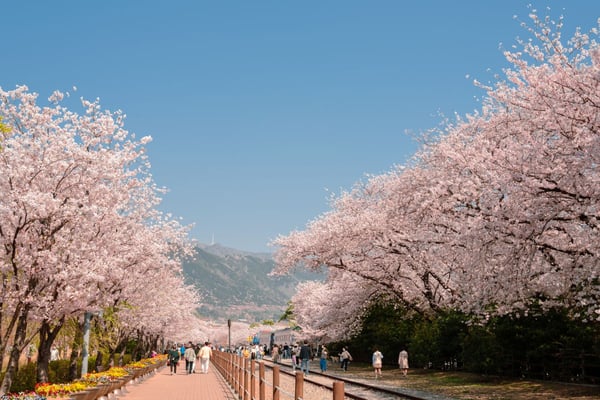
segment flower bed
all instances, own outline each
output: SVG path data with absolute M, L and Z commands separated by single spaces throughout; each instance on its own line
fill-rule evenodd
M 166 355 L 158 355 L 158 356 L 131 363 L 123 367 L 114 367 L 102 372 L 94 373 L 90 373 L 77 380 L 70 383 L 55 384 L 51 383 L 41 383 L 36 385 L 35 392 L 11 393 L 0 396 L 0 400 L 34 400 L 83 399 L 95 399 L 122 387 L 131 379 L 136 378 L 157 368 L 166 363 Z
M 0 396 L 0 400 L 46 400 L 46 397 L 40 395 L 34 392 L 22 392 L 18 393 L 10 393 Z
M 95 384 L 79 381 L 75 381 L 70 383 L 57 384 L 47 383 L 41 383 L 36 385 L 35 391 L 38 395 L 48 397 L 68 397 L 72 393 L 86 390 L 86 389 Z

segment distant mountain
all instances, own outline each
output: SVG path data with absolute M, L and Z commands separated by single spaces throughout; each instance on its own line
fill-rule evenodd
M 217 243 L 213 244 L 206 244 L 198 243 L 197 247 L 211 254 L 216 255 L 221 257 L 232 256 L 232 257 L 239 256 L 250 256 L 262 259 L 263 260 L 272 260 L 272 253 L 257 253 L 244 251 L 231 248 L 223 246 Z
M 249 321 L 261 321 L 265 319 L 277 320 L 284 312 L 299 282 L 310 280 L 323 280 L 323 275 L 301 270 L 293 275 L 276 277 L 269 276 L 275 265 L 271 255 L 267 253 L 254 253 L 241 251 L 215 244 L 211 245 L 197 245 L 194 259 L 188 261 L 183 264 L 185 283 L 195 285 L 203 296 L 202 305 L 199 311 L 202 316 L 215 320 L 238 319 L 245 319 Z

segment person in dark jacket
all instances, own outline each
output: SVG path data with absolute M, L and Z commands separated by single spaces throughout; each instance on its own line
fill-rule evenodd
M 168 357 L 171 375 L 176 374 L 177 372 L 177 368 L 180 358 L 180 351 L 177 347 L 175 344 L 169 352 Z
M 299 353 L 300 365 L 301 370 L 307 377 L 309 374 L 309 362 L 312 357 L 312 352 L 310 347 L 308 344 L 307 340 L 304 340 L 303 344 L 300 349 Z

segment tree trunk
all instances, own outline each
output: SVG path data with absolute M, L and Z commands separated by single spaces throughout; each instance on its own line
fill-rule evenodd
M 78 324 L 71 348 L 72 348 L 70 357 L 69 374 L 69 380 L 73 381 L 79 378 L 78 362 L 83 341 L 83 322 L 78 322 Z
M 123 366 L 125 352 L 126 350 L 126 346 L 123 346 L 123 347 L 120 353 L 118 362 L 118 366 Z
M 3 341 L 2 337 L 1 332 L 3 332 L 3 326 L 4 312 L 3 314 L 4 306 L 4 302 L 0 300 L 0 372 L 2 369 L 3 364 L 4 366 L 4 356 L 6 343 Z M 2 279 L 3 281 L 2 287 L 3 293 L 7 293 L 6 287 L 6 283 L 4 279 Z
M 162 338 L 158 335 L 157 335 L 152 338 L 151 351 L 154 351 L 160 354 L 162 351 L 160 344 L 160 339 Z
M 137 329 L 136 331 L 135 345 L 131 350 L 131 361 L 134 362 L 138 360 L 138 354 L 140 343 L 139 332 Z
M 126 345 L 127 341 L 126 340 L 122 340 L 117 343 L 115 347 L 110 349 L 112 363 L 113 367 L 114 365 L 119 366 L 119 367 L 123 365 L 123 357 L 126 349 Z
M 64 317 L 58 321 L 56 325 L 52 328 L 48 320 L 44 320 L 41 325 L 39 334 L 40 340 L 38 354 L 37 369 L 36 371 L 38 383 L 49 381 L 48 369 L 49 365 L 51 348 L 59 332 L 64 324 Z
M 24 305 L 20 303 L 16 306 L 11 316 L 6 315 L 1 311 L 4 310 L 4 303 L 0 301 L 0 367 L 4 365 L 4 356 L 7 351 L 7 347 L 10 342 L 10 338 L 14 331 L 15 326 L 18 321 L 18 317 L 21 313 L 23 309 Z M 5 294 L 7 290 L 4 278 L 3 281 L 2 289 Z M 6 323 L 6 326 L 3 324 Z
M 0 334 L 0 373 L 2 369 L 3 364 L 4 366 L 4 361 L 5 345 L 2 341 L 2 338 Z M 1 321 L 2 317 L 2 313 L 0 313 L 0 332 L 2 332 L 2 325 Z
M 101 350 L 97 350 L 95 363 L 94 368 L 94 372 L 102 372 L 103 368 L 104 370 L 103 363 L 103 354 Z
M 13 345 L 10 354 L 7 369 L 1 384 L 0 387 L 0 396 L 10 391 L 10 388 L 18 370 L 19 364 L 19 359 L 23 349 L 26 344 L 26 340 L 28 320 L 28 315 L 29 307 L 25 307 L 23 310 L 21 315 L 18 320 Z
M 135 348 L 135 357 L 134 361 L 138 361 L 145 357 L 147 344 L 146 344 L 144 332 L 142 330 L 138 330 L 137 338 L 137 342 Z

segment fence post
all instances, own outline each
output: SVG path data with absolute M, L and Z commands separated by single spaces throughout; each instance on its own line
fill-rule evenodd
M 233 354 L 228 354 L 227 359 L 227 372 L 228 370 L 227 380 L 231 387 L 234 388 L 233 383 L 232 375 L 233 373 Z
M 232 362 L 232 378 L 231 376 L 232 382 L 232 388 L 233 386 L 235 392 L 239 394 L 237 383 L 237 355 L 233 355 L 231 362 Z
M 244 400 L 249 400 L 249 381 L 248 383 L 249 377 L 249 372 L 248 367 L 249 369 L 250 360 L 245 358 L 244 361 L 244 375 L 243 373 L 244 379 L 243 384 L 244 388 L 243 397 Z
M 274 366 L 273 369 L 273 380 L 272 378 L 273 384 L 273 400 L 280 400 L 280 393 L 279 389 L 280 381 L 280 367 L 278 366 Z
M 264 400 L 266 399 L 266 395 L 265 374 L 265 366 L 263 361 L 259 365 L 259 400 Z
M 238 398 L 242 399 L 243 397 L 243 372 L 244 374 L 243 365 L 243 361 L 246 359 L 242 356 L 238 356 L 238 372 L 237 370 L 238 380 L 237 385 L 238 389 L 237 394 L 238 392 Z
M 344 386 L 344 382 L 338 381 L 334 381 L 333 384 L 333 400 L 344 400 L 345 394 Z
M 303 391 L 304 377 L 304 373 L 302 372 L 296 372 L 295 377 L 295 394 L 294 399 L 297 400 L 302 400 L 303 398 Z
M 232 385 L 231 374 L 231 354 L 225 353 L 223 354 L 225 359 L 224 361 L 225 375 L 226 381 L 231 385 Z
M 249 398 L 250 400 L 254 400 L 255 398 L 256 386 L 255 377 L 256 379 L 255 369 L 256 365 L 256 361 L 255 360 L 251 360 L 250 365 L 250 393 Z
M 230 361 L 230 374 L 231 372 L 230 379 L 231 385 L 235 390 L 236 386 L 236 364 L 237 360 L 236 359 L 237 355 L 233 354 L 231 354 Z
M 228 369 L 229 373 L 228 377 L 231 387 L 235 388 L 234 371 L 234 366 L 235 356 L 232 352 L 230 355 L 229 353 L 228 364 Z

